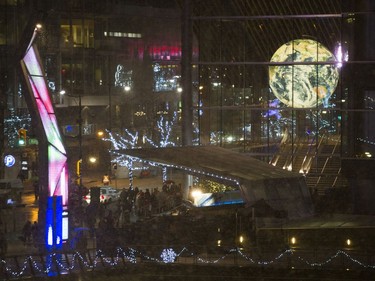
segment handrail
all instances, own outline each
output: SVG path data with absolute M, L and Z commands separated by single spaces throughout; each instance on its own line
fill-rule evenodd
M 326 168 L 329 161 L 332 157 L 333 156 L 336 149 L 340 140 L 339 138 L 336 138 L 334 147 L 333 148 L 331 152 L 331 153 L 327 154 L 329 155 L 326 159 L 324 164 L 322 168 L 319 176 L 317 181 L 317 185 L 318 185 Z M 331 188 L 333 186 L 332 184 Z M 328 137 L 327 138 L 328 140 Z M 337 179 L 337 176 L 336 177 Z

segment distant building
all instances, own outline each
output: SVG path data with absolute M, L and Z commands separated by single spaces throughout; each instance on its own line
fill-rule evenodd
M 83 154 L 97 153 L 103 161 L 98 161 L 100 170 L 109 166 L 109 153 L 99 153 L 105 145 L 94 137 L 99 128 L 120 131 L 124 128 L 136 130 L 145 135 L 155 136 L 157 131 L 156 122 L 160 114 L 168 118 L 178 111 L 179 117 L 173 132 L 175 144 L 182 144 L 183 134 L 191 134 L 194 144 L 220 146 L 241 152 L 284 169 L 304 174 L 311 192 L 323 196 L 334 191 L 352 192 L 354 211 L 361 213 L 375 213 L 371 203 L 375 195 L 371 188 L 375 140 L 374 129 L 374 79 L 372 71 L 375 61 L 373 49 L 374 3 L 369 0 L 304 1 L 298 4 L 294 1 L 277 0 L 269 1 L 252 0 L 244 1 L 105 1 L 0 1 L 0 102 L 5 105 L 0 111 L 0 120 L 27 112 L 22 98 L 24 91 L 13 65 L 13 54 L 29 16 L 33 11 L 46 10 L 45 25 L 39 40 L 41 54 L 45 62 L 45 70 L 62 128 L 75 162 L 78 157 L 80 128 Z M 9 136 L 0 136 L 0 143 L 6 149 Z M 193 113 L 185 116 L 181 110 L 186 106 L 186 99 L 192 106 L 185 109 Z M 183 54 L 183 47 L 191 51 L 191 57 Z M 184 72 L 189 72 L 188 81 L 181 79 Z M 192 89 L 182 89 L 185 82 Z M 59 95 L 63 89 L 66 96 Z

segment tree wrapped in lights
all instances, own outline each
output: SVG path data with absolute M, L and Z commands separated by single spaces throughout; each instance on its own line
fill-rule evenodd
M 119 150 L 128 149 L 141 148 L 138 144 L 139 135 L 137 131 L 133 133 L 126 129 L 125 129 L 123 134 L 108 132 L 109 137 L 102 140 L 112 142 L 112 150 L 109 150 L 113 157 L 112 163 L 113 162 L 117 163 L 121 166 L 125 166 L 129 170 L 129 174 L 130 188 L 133 189 L 133 171 L 139 169 L 143 169 L 135 166 L 134 163 L 138 161 L 137 158 L 132 157 L 119 152 Z M 159 143 L 155 142 L 148 137 L 144 135 L 144 141 L 146 144 L 146 146 L 151 146 L 156 148 L 160 147 L 175 146 L 177 145 L 171 140 L 171 133 L 174 125 L 177 119 L 177 112 L 175 112 L 171 121 L 165 120 L 162 115 L 157 122 L 157 126 L 159 134 Z M 163 166 L 163 181 L 167 181 L 167 168 Z M 157 165 L 154 163 L 150 162 L 149 165 Z
M 171 121 L 167 120 L 165 120 L 162 114 L 160 118 L 157 122 L 157 126 L 159 134 L 159 144 L 156 143 L 146 136 L 144 138 L 147 143 L 153 147 L 157 148 L 161 147 L 176 146 L 176 145 L 171 139 L 171 133 L 174 125 L 177 119 L 177 112 L 174 112 L 173 117 Z M 167 168 L 168 167 L 164 166 L 162 168 L 163 181 L 164 183 L 167 179 Z
M 11 147 L 15 147 L 17 143 L 18 135 L 18 131 L 21 127 L 27 130 L 31 127 L 31 118 L 29 114 L 17 115 L 16 114 L 14 110 L 10 110 L 10 116 L 4 119 L 4 135 L 7 136 L 8 140 L 8 146 Z
M 124 129 L 125 135 L 122 135 L 118 133 L 114 133 L 107 131 L 109 136 L 108 138 L 104 138 L 103 141 L 108 141 L 112 143 L 113 149 L 110 151 L 114 159 L 111 161 L 117 163 L 121 166 L 126 166 L 129 172 L 129 187 L 132 191 L 133 187 L 133 170 L 135 169 L 134 164 L 135 158 L 129 156 L 118 152 L 118 150 L 125 149 L 132 149 L 137 148 L 138 136 L 138 132 L 132 133 L 128 130 Z

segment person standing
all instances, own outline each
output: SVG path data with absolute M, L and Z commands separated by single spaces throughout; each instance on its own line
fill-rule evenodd
M 38 181 L 34 181 L 33 185 L 34 189 L 35 202 L 36 201 L 39 199 L 39 183 Z
M 32 240 L 35 248 L 36 247 L 37 249 L 39 242 L 39 231 L 38 222 L 36 221 L 34 221 L 33 225 L 31 226 L 31 230 Z
M 24 225 L 22 231 L 24 243 L 25 246 L 26 244 L 31 242 L 32 232 L 32 226 L 30 221 L 28 220 Z

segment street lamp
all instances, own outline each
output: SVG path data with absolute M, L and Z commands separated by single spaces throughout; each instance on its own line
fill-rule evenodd
M 92 164 L 96 163 L 97 159 L 96 157 L 91 156 L 89 159 L 90 163 L 92 163 Z

